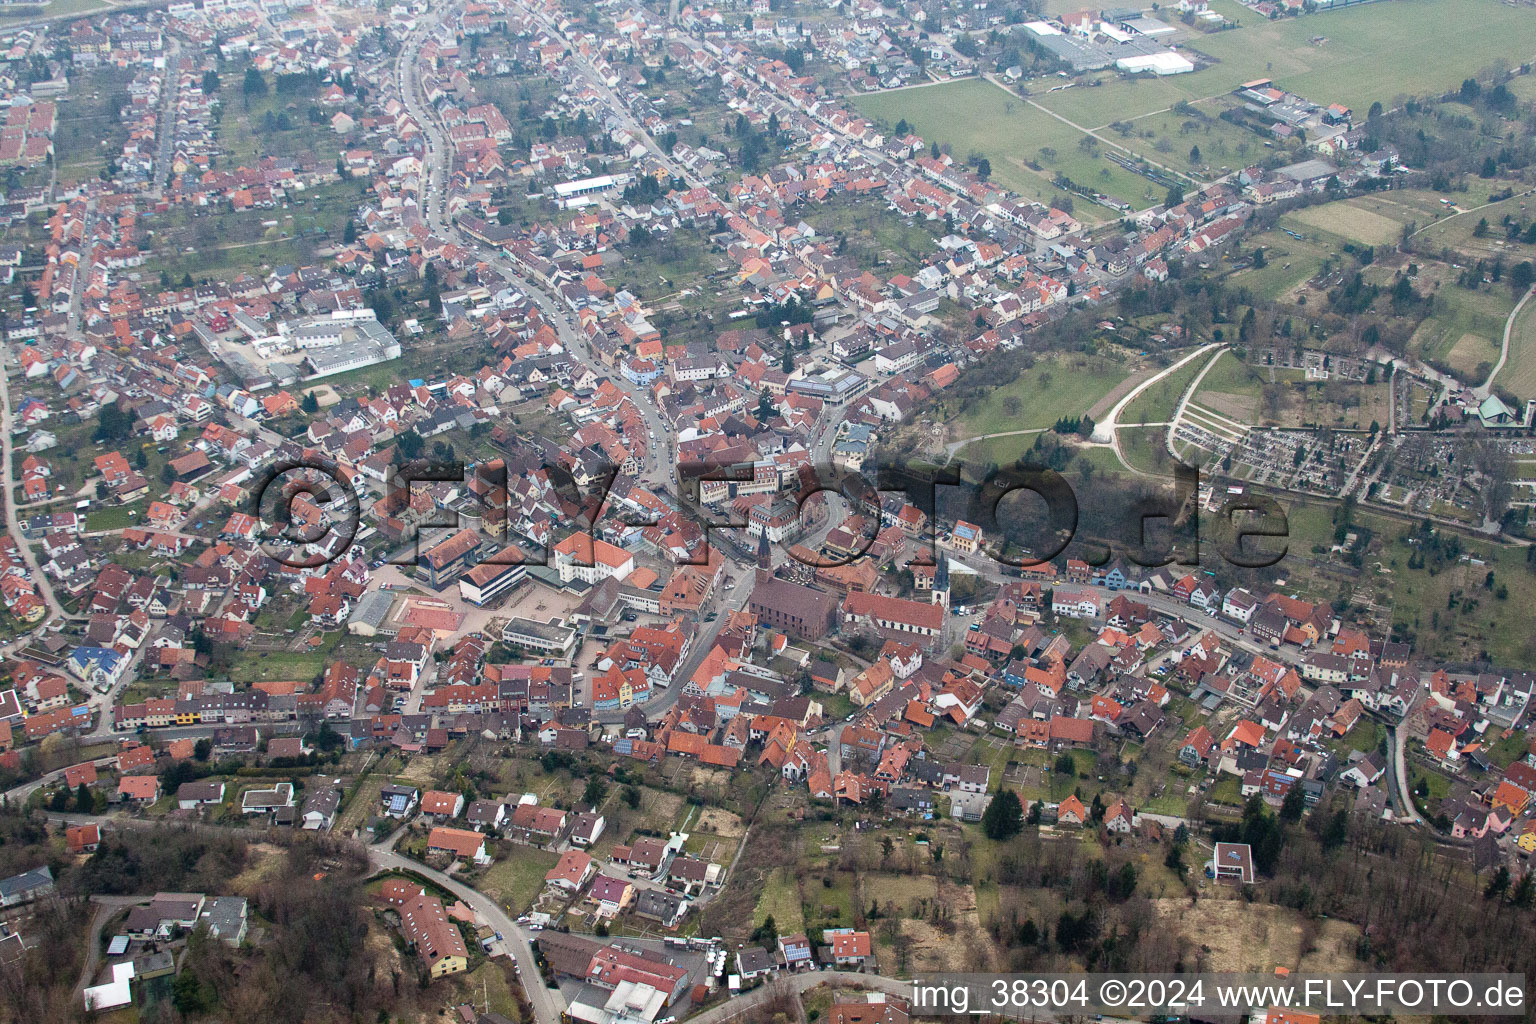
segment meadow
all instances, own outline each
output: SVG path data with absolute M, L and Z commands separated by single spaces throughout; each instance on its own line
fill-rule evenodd
M 1495 378 L 1496 384 L 1522 398 L 1536 397 L 1536 302 L 1527 302 L 1516 319 L 1510 336 L 1510 349 L 1507 362 Z
M 1105 158 L 1110 147 L 986 80 L 970 80 L 858 97 L 854 103 L 863 114 L 892 126 L 904 118 L 921 137 L 948 146 L 952 156 L 961 161 L 974 152 L 987 156 L 995 181 L 1037 201 L 1059 204 L 1064 194 L 1051 183 L 1058 171 L 1082 187 L 1100 191 L 1142 208 L 1160 201 L 1167 190 Z M 1073 204 L 1079 219 L 1102 220 L 1112 216 L 1112 211 L 1076 197 Z M 1043 170 L 1030 169 L 1029 162 L 1039 163 Z
M 1264 77 L 1317 103 L 1343 103 L 1361 119 L 1374 101 L 1390 107 L 1403 96 L 1441 93 L 1501 60 L 1517 66 L 1536 57 L 1536 20 L 1528 12 L 1492 0 L 1397 0 L 1270 22 L 1235 4 L 1219 2 L 1212 8 L 1241 24 L 1237 29 L 1189 37 L 1186 46 L 1213 61 L 1195 73 L 1166 77 L 1123 77 L 1109 70 L 1079 76 L 1073 87 L 1039 92 L 1025 100 L 980 79 L 860 96 L 853 101 L 863 114 L 892 125 L 904 117 L 923 138 L 949 145 L 957 159 L 976 151 L 989 157 L 997 181 L 1043 203 L 1060 197 L 1049 181 L 1057 171 L 1084 187 L 1098 190 L 1141 208 L 1159 201 L 1166 190 L 1104 158 L 1112 143 L 1183 175 L 1235 165 L 1257 150 L 1256 137 L 1218 121 L 1190 130 L 1172 110 L 1179 102 L 1191 102 L 1205 116 L 1215 118 L 1218 102 L 1244 81 Z M 1105 141 L 1092 148 L 1084 142 L 1084 130 L 1099 133 Z M 1123 138 L 1110 124 L 1130 120 L 1133 132 Z M 1201 164 L 1189 161 L 1190 147 L 1200 143 Z M 1108 210 L 1084 210 L 1085 214 L 1106 220 Z M 1045 168 L 1043 173 L 1028 168 L 1030 160 Z M 1370 222 L 1375 235 L 1386 227 Z
M 1062 417 L 1083 416 L 1100 398 L 1125 380 L 1131 368 L 1113 357 L 1071 354 L 1041 359 L 1012 382 L 994 389 L 981 401 L 966 409 L 960 417 L 961 436 L 985 435 L 1006 431 L 1049 427 Z

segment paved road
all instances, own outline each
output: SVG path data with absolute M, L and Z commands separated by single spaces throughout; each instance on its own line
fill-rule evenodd
M 1095 425 L 1093 433 L 1095 439 L 1108 442 L 1113 440 L 1119 417 L 1139 395 L 1158 382 L 1175 373 L 1187 364 L 1216 349 L 1225 347 L 1218 343 L 1209 343 L 1187 354 L 1156 374 L 1148 378 L 1126 393 Z
M 63 778 L 68 766 L 47 773 L 35 780 L 17 785 L 4 793 L 5 800 L 13 806 L 23 805 L 33 792 L 41 788 L 48 788 L 58 783 Z M 100 769 L 113 767 L 116 762 L 115 756 L 94 759 L 93 763 Z
M 1502 336 L 1500 357 L 1483 384 L 1473 390 L 1484 398 L 1490 393 L 1495 379 L 1504 366 L 1508 358 L 1514 326 L 1521 311 L 1536 290 L 1528 289 L 1516 305 L 1507 319 Z
M 87 937 L 85 962 L 75 988 L 75 998 L 83 998 L 83 990 L 90 985 L 95 976 L 100 961 L 101 941 L 101 932 L 107 920 L 121 908 L 147 904 L 153 898 L 147 895 L 127 896 L 116 896 L 93 894 L 88 900 L 96 906 Z
M 1192 381 L 1182 396 L 1170 421 L 1170 425 L 1165 438 L 1165 446 L 1169 454 L 1178 460 L 1179 456 L 1174 449 L 1174 439 L 1176 435 L 1178 425 L 1183 418 L 1186 410 L 1204 378 L 1219 360 L 1212 358 Z
M 7 532 L 15 541 L 31 580 L 46 604 L 49 621 L 68 617 L 55 595 L 49 580 L 41 571 L 30 542 L 20 531 L 14 492 L 16 478 L 13 472 L 14 450 L 12 439 L 14 424 L 8 385 L 5 380 L 5 362 L 10 354 L 10 345 L 0 345 L 0 472 L 3 478 L 4 505 Z
M 502 935 L 504 943 L 514 956 L 538 1024 L 559 1024 L 565 1005 L 560 992 L 545 987 L 537 971 L 533 950 L 523 929 L 490 897 L 444 874 L 394 852 L 388 848 L 394 842 L 393 837 L 385 844 L 368 847 L 368 856 L 371 863 L 381 870 L 404 870 L 417 873 L 456 895 L 468 905 L 491 927 Z

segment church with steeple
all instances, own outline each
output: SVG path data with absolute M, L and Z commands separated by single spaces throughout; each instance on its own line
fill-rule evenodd
M 931 603 L 942 606 L 947 612 L 950 607 L 950 575 L 947 554 L 940 552 L 935 570 L 933 583 L 930 595 Z

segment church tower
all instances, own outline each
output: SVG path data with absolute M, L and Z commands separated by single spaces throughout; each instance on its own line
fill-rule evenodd
M 759 536 L 756 563 L 756 583 L 761 584 L 773 578 L 773 571 L 770 546 L 766 528 Z
M 950 577 L 947 554 L 941 552 L 938 558 L 931 593 L 931 602 L 941 606 L 948 612 L 950 605 Z

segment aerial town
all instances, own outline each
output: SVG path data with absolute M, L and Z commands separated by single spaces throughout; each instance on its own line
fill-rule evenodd
M 1095 10 L 1068 0 L 593 0 L 45 0 L 0 3 L 0 469 L 5 491 L 0 587 L 0 1021 L 463 1021 L 469 1024 L 909 1024 L 913 978 L 929 973 L 1518 971 L 1536 967 L 1536 631 L 1536 126 L 1536 7 L 1526 0 L 1203 0 Z M 1320 1024 L 1322 1015 L 1258 1003 L 1193 1020 Z

